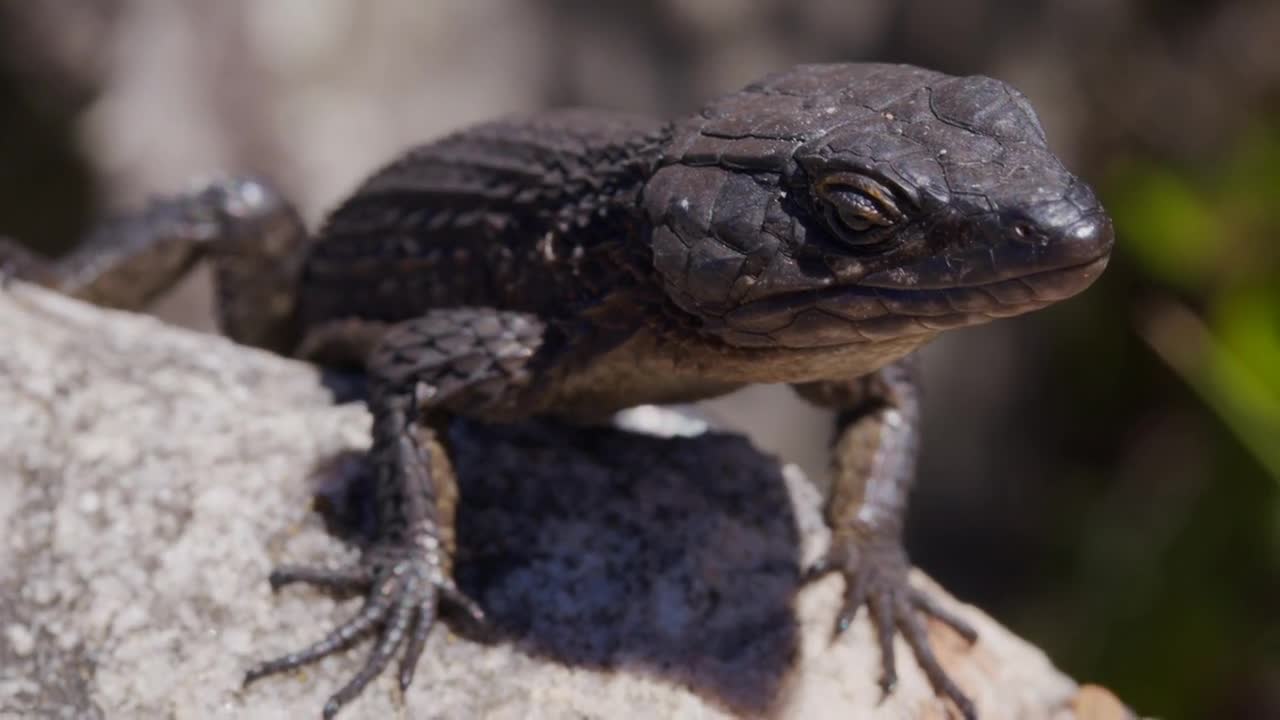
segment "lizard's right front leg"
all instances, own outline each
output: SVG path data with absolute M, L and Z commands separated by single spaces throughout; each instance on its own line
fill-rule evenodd
M 527 413 L 533 406 L 529 385 L 530 366 L 542 356 L 546 326 L 534 315 L 481 308 L 443 309 L 393 327 L 375 347 L 367 363 L 371 381 L 370 405 L 374 418 L 372 451 L 378 519 L 377 538 L 356 567 L 334 571 L 295 567 L 278 568 L 270 577 L 273 588 L 298 581 L 333 589 L 363 590 L 367 599 L 359 613 L 308 648 L 256 666 L 248 671 L 245 682 L 310 663 L 346 647 L 360 637 L 376 631 L 378 640 L 364 667 L 324 705 L 324 717 L 330 718 L 384 670 L 400 647 L 404 646 L 399 679 L 402 689 L 407 688 L 436 616 L 438 598 L 454 600 L 478 619 L 482 616 L 478 606 L 459 591 L 451 577 L 453 475 L 446 463 L 431 462 L 442 450 L 433 428 L 455 411 L 479 418 L 511 419 Z

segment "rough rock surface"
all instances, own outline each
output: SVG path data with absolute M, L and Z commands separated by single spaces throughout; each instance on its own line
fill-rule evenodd
M 361 404 L 334 405 L 314 368 L 138 316 L 102 311 L 17 282 L 0 292 L 0 690 L 0 717 L 311 717 L 360 663 L 367 646 L 242 690 L 240 676 L 253 661 L 307 644 L 355 609 L 358 599 L 336 601 L 304 587 L 270 592 L 266 573 L 277 562 L 338 562 L 355 557 L 354 546 L 332 534 L 360 522 L 359 450 L 368 443 L 368 418 Z M 879 655 L 863 615 L 839 642 L 828 641 L 843 582 L 834 575 L 801 590 L 798 569 L 826 543 L 818 495 L 801 477 L 732 434 L 663 439 L 605 428 L 573 429 L 547 424 L 495 429 L 460 423 L 454 432 L 461 483 L 458 577 L 493 619 L 487 631 L 453 617 L 434 631 L 412 687 L 402 698 L 389 672 L 343 713 L 342 718 L 513 718 L 652 717 L 905 718 L 946 716 L 900 639 L 900 688 L 883 702 L 878 689 Z M 1076 717 L 1078 688 L 1038 651 L 971 607 L 956 607 L 982 634 L 973 648 L 938 624 L 931 628 L 944 664 L 989 718 Z M 332 506 L 331 523 L 313 508 Z

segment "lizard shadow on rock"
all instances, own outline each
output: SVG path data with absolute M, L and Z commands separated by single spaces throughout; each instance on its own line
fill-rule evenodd
M 743 437 L 713 432 L 692 438 L 658 438 L 605 427 L 577 427 L 542 421 L 500 427 L 456 420 L 451 431 L 452 458 L 459 477 L 457 582 L 486 611 L 490 628 L 480 633 L 455 619 L 454 630 L 479 640 L 512 642 L 524 652 L 567 665 L 645 674 L 683 685 L 734 712 L 757 716 L 770 713 L 799 651 L 793 601 L 799 585 L 800 540 L 789 495 L 777 460 L 758 451 Z M 371 502 L 358 494 L 346 502 L 347 520 L 369 529 Z

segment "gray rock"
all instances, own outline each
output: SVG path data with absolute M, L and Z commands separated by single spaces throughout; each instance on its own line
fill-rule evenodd
M 363 496 L 358 452 L 368 444 L 368 415 L 361 404 L 334 405 L 314 368 L 144 317 L 96 309 L 18 282 L 0 293 L 0 694 L 0 715 L 55 717 L 311 717 L 363 660 L 367 644 L 303 670 L 240 688 L 243 671 L 255 661 L 301 647 L 353 612 L 359 599 L 336 600 L 305 587 L 270 592 L 266 574 L 279 562 L 341 563 L 357 557 L 355 547 L 325 529 L 359 526 Z M 834 644 L 829 637 L 843 584 L 835 575 L 802 589 L 798 569 L 827 542 L 818 495 L 801 476 L 732 434 L 661 438 L 607 428 L 575 429 L 547 423 L 498 428 L 459 423 L 452 432 L 461 484 L 458 579 L 492 617 L 487 630 L 450 617 L 434 630 L 411 689 L 402 698 L 390 673 L 373 683 L 341 717 L 488 718 L 674 717 L 888 718 L 945 716 L 903 642 L 899 641 L 900 686 L 883 703 L 876 684 L 881 660 L 864 616 Z M 976 610 L 943 598 L 982 632 L 973 648 L 939 624 L 931 627 L 941 660 L 989 718 L 1073 717 L 1078 688 L 1039 652 Z M 657 413 L 657 424 L 679 434 L 689 424 Z M 329 525 L 312 507 L 317 496 L 332 510 Z

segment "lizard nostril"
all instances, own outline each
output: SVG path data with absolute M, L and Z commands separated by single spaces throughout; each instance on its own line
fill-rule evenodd
M 1025 242 L 1033 242 L 1037 239 L 1038 234 L 1033 226 L 1028 221 L 1016 221 L 1011 227 L 1014 237 L 1018 240 Z

